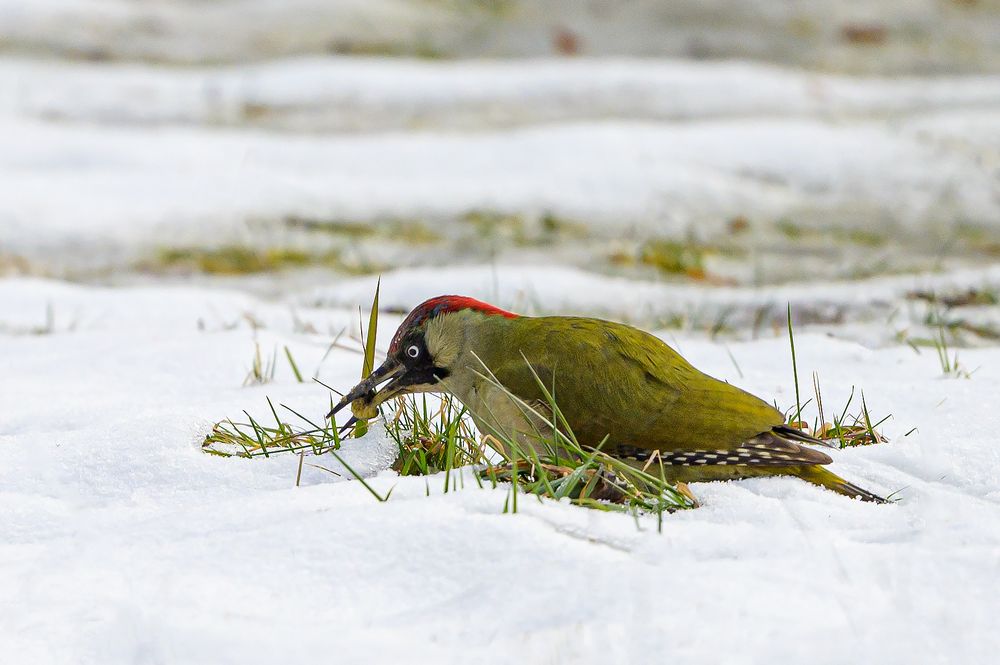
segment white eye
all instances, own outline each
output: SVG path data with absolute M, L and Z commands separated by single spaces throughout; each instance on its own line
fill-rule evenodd
M 417 358 L 420 353 L 420 348 L 416 345 L 410 345 L 406 350 L 407 355 L 413 358 Z

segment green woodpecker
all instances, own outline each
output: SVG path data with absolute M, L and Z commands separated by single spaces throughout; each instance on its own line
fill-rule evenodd
M 372 417 L 381 402 L 407 393 L 438 392 L 451 394 L 466 406 L 481 433 L 498 433 L 531 445 L 543 423 L 514 398 L 545 408 L 544 394 L 537 383 L 554 388 L 555 401 L 581 447 L 595 447 L 620 458 L 643 461 L 658 453 L 665 466 L 669 481 L 692 482 L 778 475 L 792 475 L 847 496 L 875 502 L 886 501 L 823 468 L 833 460 L 824 452 L 802 445 L 823 443 L 785 424 L 783 414 L 764 401 L 740 389 L 702 373 L 657 337 L 624 324 L 589 318 L 520 316 L 468 297 L 440 296 L 422 303 L 405 318 L 392 339 L 385 362 L 349 392 L 331 412 L 329 418 L 350 402 L 357 417 Z

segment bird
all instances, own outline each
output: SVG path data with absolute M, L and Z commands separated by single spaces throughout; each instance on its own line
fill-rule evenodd
M 356 417 L 373 417 L 382 402 L 410 393 L 445 393 L 463 403 L 481 434 L 494 433 L 531 445 L 552 413 L 545 414 L 547 386 L 565 424 L 583 449 L 597 448 L 615 457 L 637 463 L 659 458 L 667 480 L 682 483 L 790 475 L 848 497 L 881 504 L 889 501 L 850 482 L 825 468 L 833 459 L 813 445 L 830 445 L 786 424 L 783 414 L 765 401 L 729 383 L 702 373 L 659 337 L 625 324 L 593 318 L 566 316 L 522 316 L 467 296 L 443 295 L 422 302 L 405 317 L 391 340 L 385 361 L 346 394 L 328 415 L 329 419 L 350 403 Z

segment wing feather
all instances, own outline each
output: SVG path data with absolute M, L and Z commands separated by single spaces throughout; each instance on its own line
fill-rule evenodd
M 554 392 L 555 400 L 581 444 L 595 445 L 608 436 L 613 443 L 658 450 L 712 449 L 735 449 L 756 435 L 783 423 L 783 416 L 770 405 L 738 388 L 699 372 L 663 341 L 647 333 L 625 325 L 594 319 L 567 317 L 522 318 L 517 353 L 506 352 L 491 368 L 499 381 L 526 399 L 543 399 L 531 369 Z

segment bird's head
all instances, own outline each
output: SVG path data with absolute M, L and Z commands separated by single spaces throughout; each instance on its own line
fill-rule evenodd
M 444 295 L 427 300 L 412 310 L 398 328 L 391 341 L 385 362 L 347 393 L 327 416 L 332 417 L 345 406 L 363 398 L 366 410 L 372 410 L 380 404 L 395 397 L 411 393 L 440 391 L 442 381 L 449 375 L 451 366 L 460 353 L 463 342 L 463 312 L 473 312 L 480 315 L 516 318 L 515 314 L 469 297 L 452 295 Z

